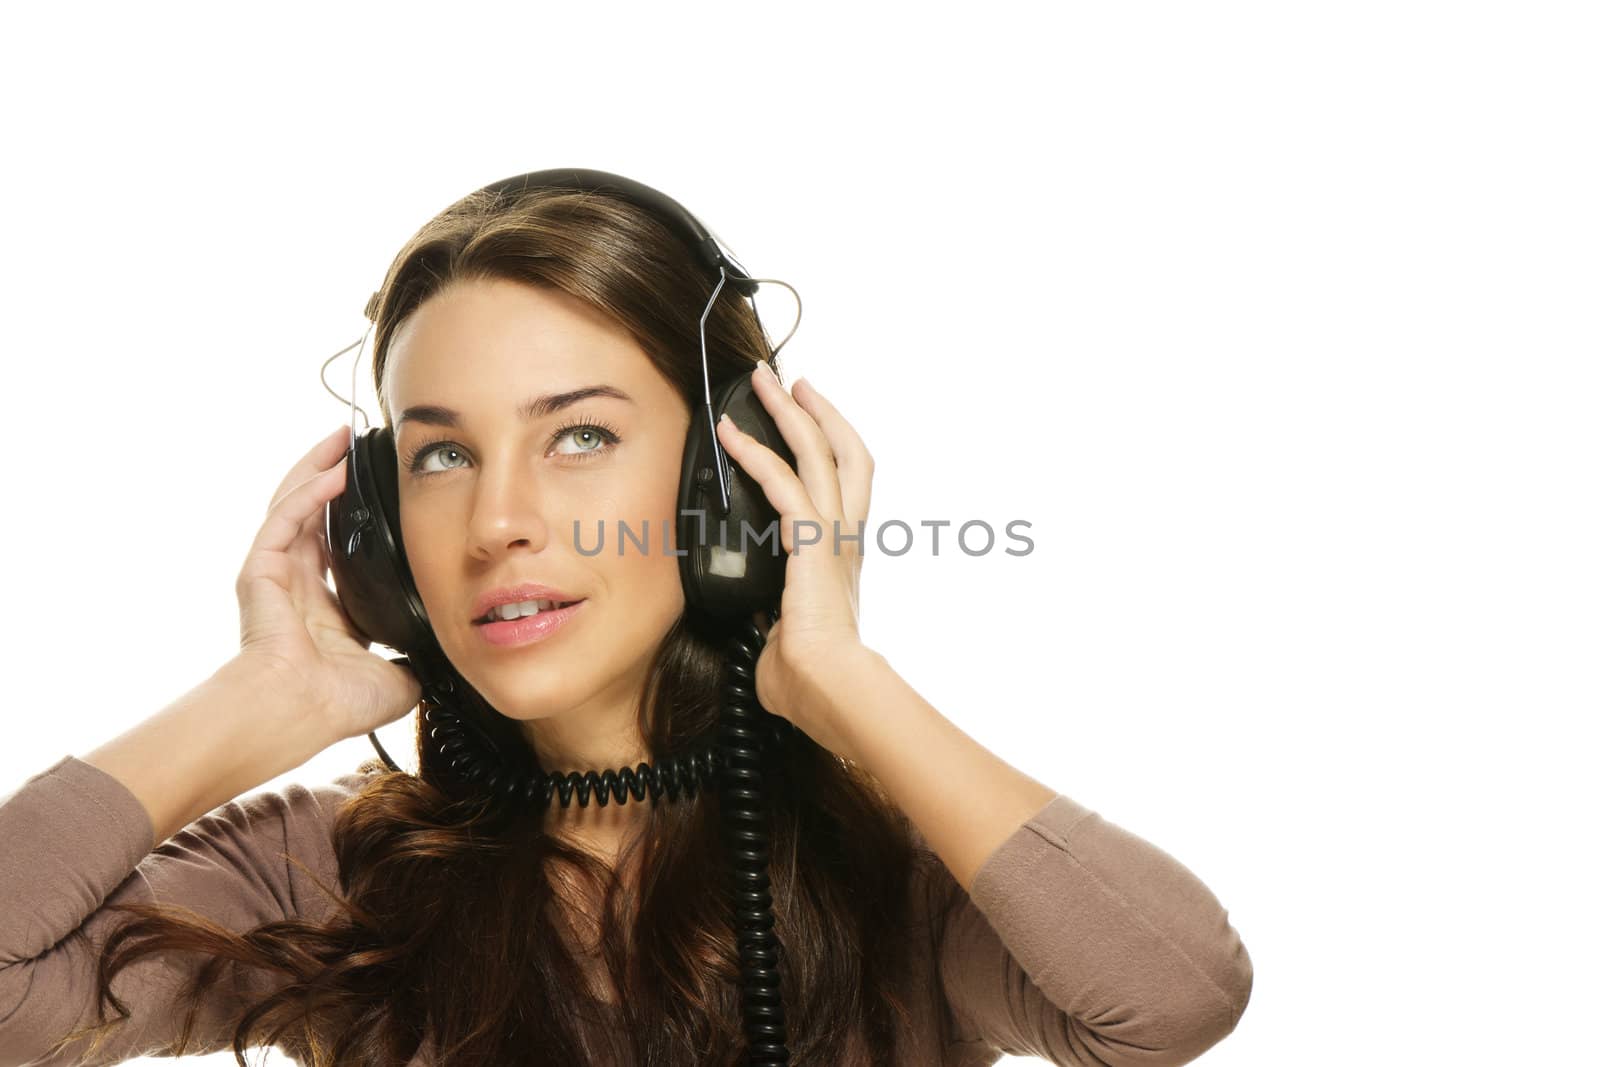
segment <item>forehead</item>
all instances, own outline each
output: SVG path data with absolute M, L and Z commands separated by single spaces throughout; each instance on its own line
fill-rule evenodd
M 503 279 L 458 282 L 430 297 L 402 322 L 391 338 L 383 374 L 390 407 L 398 409 L 415 400 L 461 404 L 488 402 L 501 405 L 519 395 L 506 392 L 538 386 L 569 388 L 599 380 L 615 382 L 631 393 L 667 384 L 631 335 L 620 324 L 568 294 Z

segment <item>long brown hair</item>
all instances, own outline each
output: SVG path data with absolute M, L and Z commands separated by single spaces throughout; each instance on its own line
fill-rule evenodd
M 101 1026 L 85 1028 L 62 1042 L 114 1026 L 129 1014 L 109 988 L 114 974 L 151 953 L 195 953 L 204 960 L 190 972 L 188 1015 L 168 1055 L 184 1054 L 202 991 L 229 976 L 224 967 L 261 969 L 274 988 L 237 1018 L 233 1050 L 275 1044 L 316 1065 L 403 1065 L 428 1037 L 441 1064 L 592 1063 L 583 1022 L 597 1010 L 578 962 L 563 939 L 551 872 L 559 868 L 599 895 L 599 947 L 621 1014 L 619 1026 L 596 1028 L 620 1043 L 621 1062 L 655 1065 L 736 1064 L 744 1052 L 737 958 L 716 791 L 656 804 L 638 842 L 638 885 L 626 892 L 603 860 L 543 833 L 537 812 L 504 813 L 452 800 L 441 784 L 418 714 L 418 775 L 389 771 L 375 759 L 362 764 L 362 785 L 331 824 L 339 877 L 331 922 L 287 920 L 236 933 L 162 905 L 120 905 L 132 917 L 105 941 L 97 973 Z M 768 780 L 771 882 L 789 1046 L 794 1063 L 842 1064 L 850 1047 L 866 1048 L 873 1064 L 892 1061 L 895 1020 L 909 1017 L 900 987 L 913 867 L 932 858 L 875 778 L 796 732 L 782 750 Z M 373 369 L 386 423 L 392 425 L 383 386 L 388 345 L 398 325 L 430 296 L 458 280 L 499 278 L 552 288 L 586 301 L 624 325 L 694 412 L 702 398 L 698 320 L 715 283 L 685 245 L 650 214 L 614 196 L 545 188 L 504 199 L 474 192 L 432 219 L 399 252 L 378 295 Z M 676 752 L 714 730 L 726 667 L 719 628 L 690 610 L 675 623 L 657 652 L 640 712 L 640 730 L 654 755 Z M 706 323 L 712 389 L 770 352 L 764 332 L 745 301 L 721 293 Z M 107 1003 L 121 1016 L 104 1022 Z

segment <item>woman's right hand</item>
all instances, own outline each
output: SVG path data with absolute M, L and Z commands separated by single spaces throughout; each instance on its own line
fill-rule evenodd
M 419 703 L 422 688 L 412 671 L 368 650 L 371 641 L 352 623 L 325 578 L 330 566 L 323 519 L 326 504 L 345 490 L 350 428 L 346 426 L 322 439 L 291 469 L 276 490 L 266 516 L 238 576 L 235 589 L 240 603 L 241 647 L 239 659 L 262 664 L 329 727 L 330 743 L 361 735 L 401 718 Z

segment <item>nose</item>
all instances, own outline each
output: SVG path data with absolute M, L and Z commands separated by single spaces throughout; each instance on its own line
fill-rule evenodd
M 548 542 L 548 524 L 539 507 L 544 495 L 539 492 L 535 476 L 513 463 L 501 463 L 492 468 L 486 464 L 479 473 L 468 531 L 469 545 L 475 555 L 487 559 L 519 547 L 535 552 L 544 550 Z

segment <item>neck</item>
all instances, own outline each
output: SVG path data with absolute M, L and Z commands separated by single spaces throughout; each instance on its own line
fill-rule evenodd
M 575 797 L 570 807 L 563 808 L 555 798 L 544 814 L 545 833 L 598 856 L 609 865 L 613 865 L 628 842 L 642 831 L 649 817 L 650 800 L 636 801 L 630 795 L 626 804 L 620 806 L 613 800 L 602 809 L 592 794 L 588 808 L 579 807 Z
M 639 727 L 640 709 L 646 683 L 642 667 L 618 679 L 586 701 L 554 715 L 520 720 L 520 730 L 544 772 L 553 774 L 617 771 L 651 760 Z
M 541 769 L 547 774 L 562 776 L 636 769 L 639 763 L 653 763 L 638 729 L 636 715 L 629 709 L 599 720 L 571 715 L 523 722 L 523 733 L 529 737 Z M 587 806 L 581 806 L 575 793 L 566 807 L 555 792 L 544 817 L 545 829 L 611 859 L 619 852 L 624 839 L 642 823 L 652 802 L 647 798 L 637 801 L 630 793 L 623 804 L 610 795 L 603 807 L 596 792 L 591 790 Z

